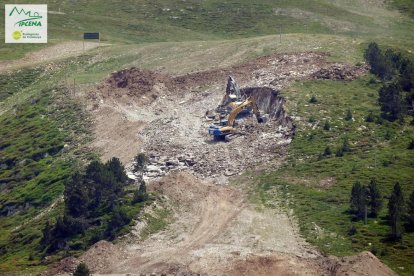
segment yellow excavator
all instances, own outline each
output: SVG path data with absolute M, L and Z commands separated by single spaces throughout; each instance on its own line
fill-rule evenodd
M 210 135 L 213 135 L 215 140 L 224 140 L 227 135 L 231 134 L 236 133 L 236 129 L 234 128 L 234 124 L 236 119 L 239 114 L 249 108 L 251 108 L 257 119 L 258 123 L 263 123 L 263 119 L 260 115 L 260 112 L 257 106 L 255 99 L 250 97 L 244 101 L 236 106 L 232 106 L 232 110 L 229 114 L 227 120 L 220 121 L 220 126 L 214 125 L 209 126 L 208 130 Z

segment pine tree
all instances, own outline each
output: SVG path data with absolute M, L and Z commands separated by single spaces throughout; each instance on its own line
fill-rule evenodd
M 70 215 L 74 217 L 87 216 L 89 201 L 88 192 L 85 184 L 84 183 L 83 176 L 79 173 L 75 173 L 67 183 L 65 183 L 65 189 L 64 193 L 65 203 L 65 212 Z
M 361 185 L 359 182 L 357 182 L 353 184 L 351 192 L 350 205 L 350 212 L 356 215 L 357 218 L 363 218 L 365 213 L 366 197 L 366 187 Z
M 382 201 L 381 194 L 377 185 L 376 179 L 372 178 L 368 186 L 367 193 L 368 191 L 368 204 L 370 207 L 370 213 L 373 217 L 377 217 L 382 206 Z
M 147 200 L 148 200 L 148 195 L 146 191 L 146 185 L 144 180 L 141 180 L 141 183 L 139 189 L 135 192 L 134 196 L 133 203 L 138 203 L 143 202 Z
M 141 175 L 141 179 L 146 167 L 148 160 L 144 153 L 139 153 L 134 159 L 135 163 L 134 165 L 133 172 L 138 173 Z
M 379 47 L 377 43 L 373 42 L 369 44 L 367 49 L 365 50 L 364 57 L 371 67 L 371 73 L 378 75 L 382 69 L 381 68 L 383 61 L 383 56 Z
M 402 219 L 404 212 L 404 200 L 401 188 L 399 183 L 397 182 L 394 186 L 393 191 L 390 197 L 388 205 L 388 212 L 390 221 L 391 231 L 391 238 L 394 239 L 399 239 L 401 238 L 403 233 L 402 224 Z
M 381 111 L 383 112 L 383 117 L 384 117 L 391 121 L 394 121 L 400 118 L 403 114 L 404 108 L 402 101 L 401 88 L 398 83 L 394 82 L 383 86 L 379 92 L 379 103 L 381 107 Z
M 122 164 L 118 158 L 114 157 L 105 164 L 115 177 L 117 181 L 123 184 L 126 184 L 128 179 L 127 175 L 126 175 L 124 166 Z
M 410 195 L 407 205 L 407 218 L 408 228 L 410 231 L 414 231 L 414 190 Z
M 73 272 L 73 276 L 89 276 L 90 274 L 89 268 L 84 263 L 80 263 L 77 267 L 74 273 Z

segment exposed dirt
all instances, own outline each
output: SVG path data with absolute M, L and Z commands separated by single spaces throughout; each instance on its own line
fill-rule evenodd
M 281 163 L 294 132 L 294 126 L 283 108 L 284 99 L 279 96 L 279 90 L 295 80 L 314 78 L 320 76 L 338 79 L 337 68 L 345 65 L 328 63 L 324 55 L 315 53 L 297 53 L 259 58 L 248 63 L 226 69 L 195 73 L 183 76 L 173 76 L 134 68 L 114 73 L 97 88 L 88 95 L 90 110 L 95 116 L 95 144 L 107 149 L 103 157 L 121 156 L 123 161 L 129 160 L 127 167 L 131 167 L 131 159 L 141 150 L 150 156 L 151 163 L 146 174 L 148 189 L 162 194 L 162 199 L 144 211 L 151 214 L 160 209 L 169 209 L 174 221 L 164 230 L 152 235 L 142 242 L 141 232 L 146 226 L 146 221 L 137 221 L 135 229 L 115 245 L 104 242 L 98 243 L 76 261 L 71 259 L 62 261 L 51 273 L 72 271 L 77 262 L 85 262 L 96 274 L 131 275 L 150 274 L 167 275 L 340 275 L 359 268 L 353 266 L 367 258 L 379 273 L 390 274 L 386 267 L 378 265 L 379 261 L 373 256 L 357 256 L 352 259 L 324 258 L 300 237 L 295 220 L 276 204 L 274 209 L 265 208 L 259 209 L 247 202 L 243 188 L 216 184 L 225 184 L 231 176 L 260 164 L 261 168 L 275 168 Z M 249 117 L 243 118 L 241 131 L 243 135 L 237 135 L 228 142 L 214 143 L 207 133 L 209 122 L 205 117 L 205 112 L 215 108 L 223 96 L 228 75 L 234 76 L 245 93 L 255 97 L 262 112 L 267 114 L 268 122 L 260 126 Z M 360 67 L 355 67 L 353 73 L 345 73 L 350 79 L 359 75 Z
M 325 54 L 311 53 L 282 54 L 259 58 L 244 64 L 223 69 L 200 72 L 179 76 L 172 76 L 167 74 L 134 68 L 113 73 L 100 85 L 88 95 L 91 103 L 91 109 L 96 115 L 96 145 L 103 150 L 104 159 L 119 155 L 123 161 L 131 160 L 138 152 L 139 148 L 152 158 L 146 178 L 160 177 L 175 169 L 191 168 L 197 175 L 212 179 L 217 183 L 226 183 L 228 176 L 236 175 L 247 169 L 264 163 L 270 167 L 277 166 L 284 155 L 294 130 L 292 123 L 283 108 L 284 99 L 279 96 L 280 89 L 295 80 L 315 78 L 319 73 L 325 76 L 327 72 L 334 72 L 326 76 L 336 79 L 338 68 L 345 68 L 347 79 L 355 78 L 364 72 L 364 66 L 354 67 L 347 65 L 327 62 Z M 268 123 L 260 125 L 252 118 L 246 118 L 239 130 L 239 135 L 232 138 L 230 143 L 214 143 L 207 133 L 208 126 L 212 123 L 205 118 L 205 112 L 215 108 L 224 94 L 226 80 L 229 75 L 234 76 L 245 94 L 255 97 L 262 112 L 269 118 Z
M 149 184 L 149 190 L 156 190 L 164 195 L 166 203 L 154 205 L 150 208 L 170 208 L 174 216 L 174 222 L 170 224 L 166 230 L 151 236 L 146 241 L 140 241 L 139 231 L 124 238 L 115 245 L 105 242 L 99 242 L 77 260 L 64 260 L 55 268 L 49 271 L 48 276 L 60 272 L 65 273 L 74 269 L 79 262 L 84 262 L 95 272 L 102 274 L 152 274 L 160 275 L 164 273 L 178 275 L 193 273 L 198 273 L 204 275 L 221 275 L 229 273 L 234 270 L 232 274 L 236 275 L 242 261 L 260 256 L 281 261 L 277 265 L 281 271 L 295 271 L 295 267 L 289 268 L 294 263 L 303 263 L 299 259 L 317 258 L 319 254 L 303 241 L 296 233 L 290 220 L 286 214 L 270 210 L 258 211 L 251 207 L 246 201 L 241 191 L 235 188 L 216 185 L 210 182 L 201 181 L 189 173 L 183 172 L 173 172 L 167 177 Z M 316 273 L 316 269 L 301 265 L 301 271 Z M 269 269 L 263 261 L 255 266 L 264 265 L 260 268 L 264 271 Z M 235 262 L 240 264 L 232 267 Z
M 327 270 L 330 275 L 337 275 L 358 276 L 362 275 L 366 276 L 375 275 L 375 276 L 398 275 L 385 265 L 375 256 L 371 253 L 366 251 L 355 256 L 343 257 L 340 258 L 331 256 L 331 257 L 319 259 L 319 264 L 323 269 Z
M 395 275 L 392 271 L 380 262 L 375 256 L 368 252 L 364 252 L 356 256 L 346 257 L 323 257 L 297 235 L 296 226 L 285 213 L 267 209 L 261 211 L 253 208 L 245 200 L 241 191 L 231 187 L 226 187 L 199 180 L 190 174 L 183 172 L 173 172 L 169 176 L 149 184 L 149 190 L 161 192 L 165 199 L 164 203 L 153 205 L 149 209 L 170 208 L 174 216 L 174 221 L 165 230 L 151 236 L 145 241 L 140 241 L 140 222 L 137 222 L 137 229 L 116 244 L 103 241 L 97 243 L 78 259 L 72 258 L 64 259 L 55 267 L 48 271 L 45 275 L 69 274 L 81 262 L 85 262 L 95 275 L 300 275 Z
M 50 46 L 34 52 L 31 52 L 21 59 L 8 61 L 0 61 L 0 73 L 22 67 L 27 66 L 32 66 L 38 64 L 44 63 L 58 59 L 82 54 L 84 51 L 92 49 L 98 47 L 100 44 L 92 42 L 85 42 L 84 45 L 82 41 L 71 41 L 69 42 L 65 42 Z

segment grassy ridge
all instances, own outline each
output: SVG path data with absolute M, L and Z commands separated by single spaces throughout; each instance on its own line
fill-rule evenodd
M 400 18 L 380 5 L 368 5 L 364 0 L 340 1 L 316 0 L 309 1 L 297 0 L 281 0 L 277 1 L 265 0 L 254 2 L 243 0 L 233 0 L 224 2 L 214 0 L 200 1 L 196 0 L 186 1 L 149 0 L 129 1 L 58 1 L 60 2 L 35 0 L 31 3 L 46 3 L 50 12 L 48 16 L 49 26 L 49 43 L 55 43 L 65 40 L 80 40 L 84 31 L 101 31 L 103 41 L 108 41 L 112 43 L 138 43 L 179 41 L 228 39 L 241 38 L 276 34 L 280 32 L 287 33 L 332 34 L 354 37 L 375 38 L 380 37 L 391 43 L 406 45 L 408 35 L 413 39 L 413 35 L 406 32 L 408 26 L 413 24 L 412 20 L 404 17 Z M 16 58 L 33 49 L 37 49 L 43 45 L 15 45 L 3 44 L 0 53 L 0 60 Z M 0 36 L 3 35 L 4 21 L 0 21 Z M 0 6 L 0 13 L 4 13 L 4 7 Z M 26 3 L 20 0 L 15 3 Z
M 6 271 L 11 267 L 15 268 L 22 264 L 31 263 L 29 256 L 36 246 L 41 236 L 41 225 L 38 220 L 18 229 L 24 223 L 30 222 L 32 218 L 40 214 L 44 207 L 49 205 L 63 192 L 64 182 L 74 167 L 70 163 L 61 158 L 61 152 L 64 147 L 65 136 L 59 130 L 57 124 L 47 116 L 47 106 L 50 102 L 50 91 L 44 91 L 42 97 L 35 103 L 28 103 L 20 105 L 16 115 L 10 114 L 4 114 L 0 121 L 0 143 L 2 147 L 1 152 L 2 158 L 1 163 L 5 165 L 0 172 L 0 180 L 3 191 L 0 196 L 0 204 L 2 212 L 0 219 L 0 240 L 1 260 L 0 271 Z
M 287 164 L 279 171 L 262 177 L 252 196 L 266 204 L 281 201 L 286 208 L 293 209 L 298 218 L 302 233 L 308 241 L 316 245 L 326 254 L 343 255 L 353 254 L 365 250 L 373 250 L 388 265 L 400 274 L 409 275 L 414 269 L 412 254 L 414 247 L 414 233 L 406 233 L 401 243 L 386 242 L 389 228 L 386 219 L 386 198 L 379 219 L 370 218 L 367 226 L 360 222 L 352 222 L 351 217 L 348 213 L 350 193 L 352 185 L 356 180 L 367 185 L 370 178 L 375 177 L 385 198 L 390 194 L 396 181 L 400 182 L 406 199 L 413 190 L 414 168 L 414 151 L 407 149 L 408 143 L 414 136 L 414 130 L 408 120 L 404 123 L 390 123 L 385 121 L 368 123 L 365 119 L 371 110 L 375 116 L 380 113 L 377 103 L 377 91 L 379 87 L 369 76 L 352 82 L 328 81 L 308 81 L 304 83 L 297 83 L 282 93 L 287 99 L 287 105 L 290 114 L 295 116 L 298 127 L 297 135 L 291 145 Z M 350 141 L 351 152 L 342 157 L 336 157 L 335 153 L 341 146 L 345 137 Z M 355 223 L 357 234 L 351 237 L 347 235 L 351 223 Z M 321 156 L 328 145 L 333 150 L 333 156 Z M 348 109 L 352 110 L 354 120 L 348 121 L 344 119 Z M 326 121 L 331 123 L 331 131 L 323 130 Z M 308 103 L 313 94 L 318 100 L 317 104 Z

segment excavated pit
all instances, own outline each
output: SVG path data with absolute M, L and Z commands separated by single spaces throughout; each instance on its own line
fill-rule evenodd
M 251 97 L 255 99 L 258 107 L 264 114 L 268 114 L 270 119 L 276 121 L 276 123 L 285 127 L 292 128 L 292 121 L 285 111 L 283 107 L 285 102 L 284 98 L 280 96 L 280 92 L 268 87 L 247 87 L 240 90 L 242 94 L 247 96 L 245 97 Z
M 215 180 L 225 179 L 255 166 L 272 166 L 281 162 L 294 133 L 294 127 L 291 119 L 283 108 L 285 100 L 280 95 L 280 91 L 294 81 L 299 80 L 326 78 L 339 79 L 353 79 L 366 72 L 365 66 L 356 67 L 350 65 L 327 62 L 325 54 L 311 52 L 303 53 L 277 54 L 256 59 L 240 65 L 176 76 L 160 71 L 152 71 L 132 68 L 113 73 L 88 96 L 97 115 L 97 145 L 104 150 L 104 158 L 119 156 L 122 161 L 130 165 L 133 157 L 141 151 L 147 154 L 151 162 L 146 178 L 158 178 L 173 170 L 190 169 L 197 175 Z M 230 74 L 240 83 L 242 94 L 255 98 L 262 115 L 267 117 L 266 124 L 258 124 L 256 119 L 252 116 L 243 117 L 237 124 L 239 135 L 230 138 L 228 143 L 215 143 L 208 133 L 208 128 L 213 122 L 206 120 L 206 110 L 216 110 L 226 91 L 226 80 Z
M 143 150 L 149 157 L 150 164 L 144 176 L 146 180 L 162 177 L 171 171 L 188 169 L 200 177 L 211 179 L 217 183 L 227 183 L 227 178 L 241 173 L 247 169 L 262 165 L 271 166 L 277 164 L 285 153 L 293 135 L 292 121 L 283 108 L 284 100 L 276 90 L 266 87 L 252 87 L 240 89 L 245 96 L 250 96 L 256 99 L 261 115 L 267 117 L 266 123 L 259 123 L 252 113 L 237 119 L 237 134 L 229 137 L 226 142 L 216 142 L 208 133 L 208 129 L 212 122 L 205 117 L 205 109 L 215 109 L 223 94 L 224 89 L 212 89 L 201 94 L 197 93 L 188 93 L 186 99 L 179 102 L 174 96 L 158 99 L 152 104 L 165 110 L 174 109 L 173 116 L 161 116 L 149 122 L 144 129 L 138 133 L 144 142 Z

